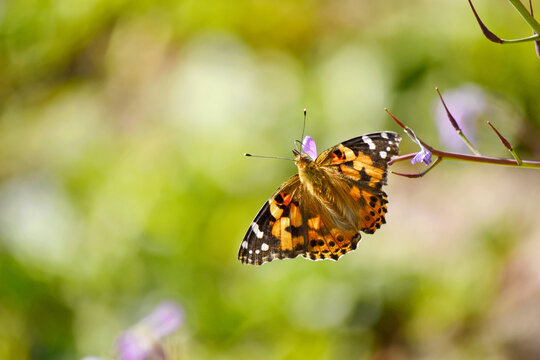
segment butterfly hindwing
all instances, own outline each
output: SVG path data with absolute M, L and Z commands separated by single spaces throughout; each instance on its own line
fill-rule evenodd
M 299 182 L 298 175 L 295 175 L 279 188 L 263 206 L 251 224 L 241 244 L 238 257 L 243 263 L 259 265 L 277 259 L 293 258 L 300 255 L 313 260 L 330 258 L 336 260 L 347 252 L 354 250 L 361 236 L 357 230 L 343 230 L 335 222 L 331 214 L 317 198 L 307 195 Z
M 385 223 L 386 205 L 388 201 L 386 193 L 380 189 L 386 184 L 388 161 L 399 153 L 399 144 L 402 138 L 395 132 L 379 132 L 365 135 L 350 139 L 327 150 L 319 155 L 316 162 L 324 166 L 329 171 L 333 171 L 341 175 L 341 179 L 337 176 L 332 177 L 338 185 L 342 192 L 346 192 L 354 202 L 347 206 L 357 213 L 357 225 L 361 231 L 372 234 Z
M 358 229 L 366 233 L 372 234 L 386 222 L 385 217 L 387 210 L 386 204 L 388 203 L 387 196 L 384 191 L 361 187 L 362 184 L 355 183 L 352 181 L 346 181 L 350 187 L 349 193 L 355 204 L 349 207 L 357 216 L 356 222 Z
M 251 224 L 241 244 L 238 256 L 243 263 L 258 265 L 277 259 L 292 258 L 300 255 L 313 260 L 330 258 L 336 260 L 344 254 L 355 249 L 361 238 L 360 231 L 373 234 L 385 221 L 387 197 L 382 187 L 386 182 L 388 161 L 398 154 L 401 137 L 393 132 L 382 132 L 364 135 L 348 140 L 325 151 L 317 157 L 314 164 L 298 153 L 296 160 L 300 170 L 299 162 L 310 163 L 313 169 L 308 178 L 309 189 L 297 173 L 288 179 L 263 206 Z M 317 184 L 316 192 L 313 189 L 313 183 Z
M 351 229 L 344 230 L 336 224 L 328 210 L 323 208 L 323 205 L 314 198 L 312 198 L 304 203 L 303 208 L 306 220 L 305 224 L 308 234 L 307 251 L 303 256 L 312 260 L 325 259 L 331 259 L 336 260 L 347 252 L 355 249 L 357 244 L 361 237 L 358 231 Z

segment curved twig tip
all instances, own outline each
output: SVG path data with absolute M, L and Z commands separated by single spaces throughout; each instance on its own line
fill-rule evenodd
M 501 44 L 505 42 L 487 28 L 484 24 L 480 18 L 473 5 L 471 0 L 468 0 L 469 4 L 478 23 L 485 37 L 492 42 Z
M 409 129 L 406 127 L 408 126 L 406 126 L 394 116 L 392 114 L 386 107 L 385 110 L 388 114 L 390 116 L 391 116 L 396 123 L 405 130 Z

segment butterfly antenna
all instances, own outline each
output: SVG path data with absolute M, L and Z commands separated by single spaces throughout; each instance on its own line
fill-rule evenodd
M 265 158 L 272 159 L 279 159 L 283 160 L 294 161 L 294 159 L 287 158 L 283 157 L 272 156 L 256 155 L 248 153 L 244 153 L 244 156 L 249 157 Z
M 304 112 L 303 127 L 302 134 L 300 142 L 303 141 L 305 132 L 306 122 L 307 114 L 307 110 L 308 109 L 304 108 Z
M 295 140 L 294 143 L 296 148 L 299 152 L 303 151 L 301 150 L 302 146 L 302 141 L 304 137 L 305 130 L 306 124 L 307 110 L 308 109 L 304 108 L 304 116 L 302 133 L 301 140 Z

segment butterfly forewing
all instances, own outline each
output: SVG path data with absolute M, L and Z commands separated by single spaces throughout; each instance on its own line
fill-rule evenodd
M 345 253 L 355 249 L 361 237 L 359 232 L 374 233 L 385 221 L 387 198 L 381 187 L 386 183 L 388 161 L 398 154 L 401 137 L 393 132 L 383 132 L 363 135 L 346 141 L 331 148 L 320 154 L 315 161 L 319 166 L 315 168 L 321 179 L 325 179 L 324 188 L 320 188 L 321 197 L 309 192 L 297 174 L 287 180 L 264 205 L 251 224 L 241 244 L 238 257 L 243 263 L 259 265 L 276 259 L 293 258 L 300 255 L 313 260 L 330 258 L 336 260 Z
M 350 139 L 327 150 L 322 153 L 317 157 L 316 162 L 321 165 L 333 167 L 340 173 L 355 181 L 362 183 L 362 187 L 368 186 L 375 189 L 381 189 L 386 183 L 386 173 L 388 161 L 399 153 L 399 145 L 401 138 L 397 133 L 391 132 L 378 132 L 364 135 Z
M 300 208 L 301 189 L 298 175 L 294 175 L 285 182 L 270 198 L 263 206 L 251 224 L 240 246 L 238 257 L 243 263 L 259 265 L 276 259 L 293 258 L 306 252 L 306 244 L 307 232 L 303 224 L 302 214 Z
M 349 194 L 354 203 L 348 207 L 358 215 L 357 223 L 360 230 L 367 233 L 373 233 L 385 223 L 385 215 L 387 211 L 387 194 L 381 190 L 386 183 L 388 161 L 399 153 L 399 145 L 401 138 L 396 132 L 379 132 L 365 135 L 350 139 L 327 150 L 315 160 L 326 168 L 342 175 L 341 179 L 347 184 L 342 186 Z

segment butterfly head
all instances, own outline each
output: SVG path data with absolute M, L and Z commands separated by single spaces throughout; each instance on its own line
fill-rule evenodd
M 310 178 L 316 175 L 317 170 L 318 166 L 316 164 L 315 159 L 317 158 L 317 154 L 316 145 L 314 139 L 307 135 L 302 142 L 302 152 L 298 149 L 292 150 L 295 157 L 295 162 L 299 170 L 300 179 L 303 184 L 304 182 Z
M 296 164 L 299 169 L 303 169 L 310 165 L 310 163 L 314 163 L 314 161 L 307 155 L 303 154 L 299 151 L 295 149 L 293 149 L 293 155 L 295 156 L 295 160 L 294 160 Z

